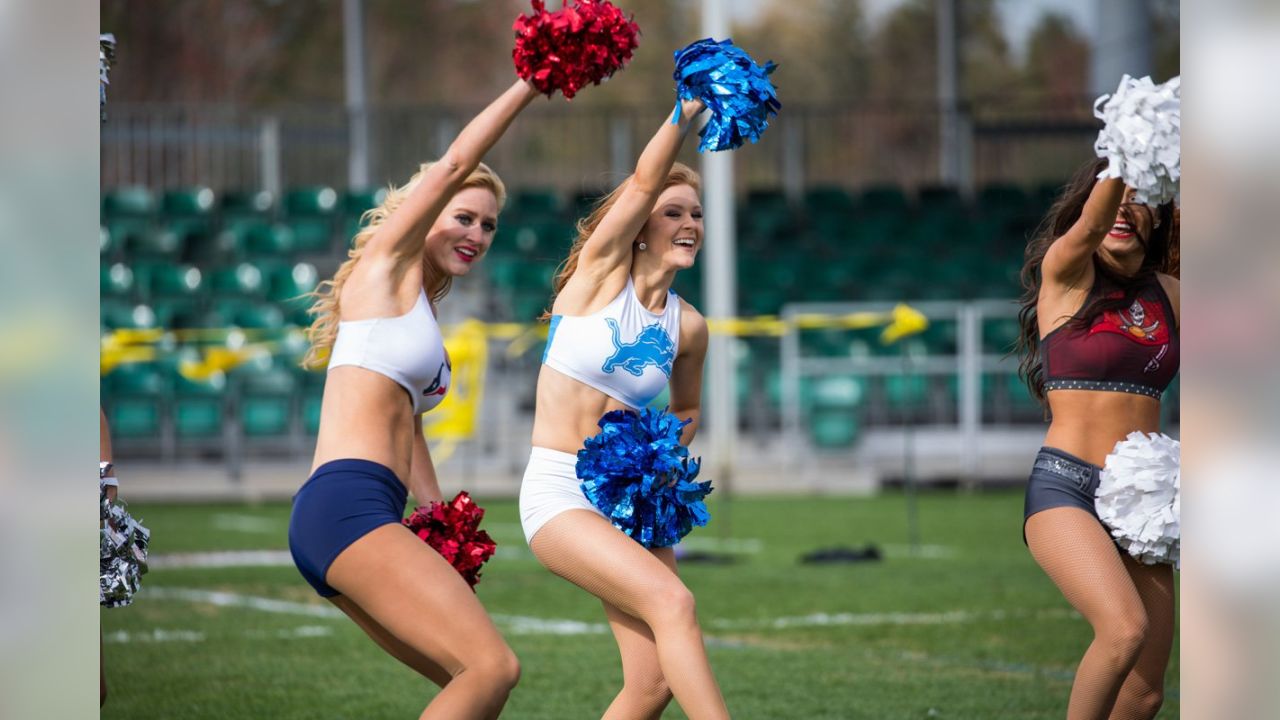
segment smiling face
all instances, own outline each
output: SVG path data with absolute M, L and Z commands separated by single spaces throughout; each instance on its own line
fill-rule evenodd
M 471 187 L 457 192 L 439 216 L 428 233 L 425 242 L 425 261 L 431 266 L 450 276 L 463 276 L 470 272 L 472 265 L 481 259 L 490 247 L 497 227 L 498 201 L 493 192 L 483 187 Z
M 702 244 L 704 235 L 703 210 L 696 191 L 691 185 L 679 184 L 668 188 L 661 193 L 648 220 L 642 229 L 636 241 L 646 243 L 645 253 L 661 259 L 664 265 L 678 270 L 692 267 Z
M 1140 238 L 1150 238 L 1153 230 L 1154 216 L 1152 209 L 1145 205 L 1134 201 L 1134 192 L 1130 189 L 1126 189 L 1124 200 L 1117 213 L 1114 224 L 1102 244 L 1102 248 L 1113 256 L 1120 257 L 1145 253 L 1145 249 Z

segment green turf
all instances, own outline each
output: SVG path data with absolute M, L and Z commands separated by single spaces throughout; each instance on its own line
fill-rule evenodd
M 694 532 L 692 545 L 725 538 L 743 542 L 732 565 L 683 564 L 682 575 L 694 592 L 716 674 L 735 718 L 1062 718 L 1073 670 L 1091 634 L 1034 563 L 1020 540 L 1021 494 L 1006 492 L 974 495 L 925 494 L 919 502 L 924 553 L 909 554 L 904 497 L 747 499 L 712 503 L 713 525 Z M 145 590 L 131 608 L 102 611 L 110 697 L 102 718 L 416 718 L 435 688 L 383 653 L 348 620 L 225 607 L 174 598 L 148 598 Z M 498 624 L 521 660 L 523 674 L 503 717 L 555 720 L 598 717 L 620 685 L 620 669 L 611 635 L 525 634 L 504 620 Z M 482 500 L 488 508 L 486 524 L 504 551 L 488 565 L 478 595 L 492 614 L 603 623 L 598 601 L 545 571 L 525 549 L 514 502 Z M 130 510 L 153 530 L 153 553 L 286 548 L 287 506 L 165 506 L 134 503 Z M 213 590 L 324 606 L 291 566 L 224 569 L 156 569 L 144 578 L 147 588 Z M 819 547 L 871 541 L 888 551 L 885 561 L 867 564 L 814 566 L 798 564 L 798 555 Z M 1178 650 L 1175 645 L 1162 718 L 1178 718 Z M 786 625 L 786 618 L 841 614 L 861 624 Z M 664 718 L 685 718 L 673 702 Z

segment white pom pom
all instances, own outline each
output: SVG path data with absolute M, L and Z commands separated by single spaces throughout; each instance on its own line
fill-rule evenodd
M 1180 76 L 1156 86 L 1149 76 L 1136 80 L 1125 74 L 1115 94 L 1101 96 L 1095 103 L 1094 114 L 1106 123 L 1094 144 L 1098 156 L 1110 162 L 1098 178 L 1120 178 L 1135 191 L 1135 200 L 1151 205 L 1160 205 L 1179 197 L 1180 191 Z
M 1095 501 L 1095 507 L 1102 522 L 1110 529 L 1118 544 L 1144 564 L 1170 563 L 1176 566 L 1180 563 L 1180 443 L 1164 434 L 1133 432 L 1124 440 L 1117 443 L 1112 453 L 1107 456 Z

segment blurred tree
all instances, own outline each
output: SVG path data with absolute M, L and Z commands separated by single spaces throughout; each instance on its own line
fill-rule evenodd
M 223 102 L 259 107 L 285 103 L 340 102 L 344 96 L 342 0 L 188 0 L 158 3 L 139 0 L 101 0 L 101 27 L 118 35 L 121 50 L 113 76 L 113 100 L 190 103 Z M 777 79 L 785 102 L 842 103 L 861 100 L 881 105 L 931 106 L 936 96 L 935 0 L 903 0 L 870 28 L 862 0 L 761 0 L 753 19 L 734 28 L 735 39 L 760 59 L 773 59 L 782 66 Z M 479 105 L 511 81 L 511 20 L 530 7 L 528 0 L 365 0 L 371 98 L 375 103 Z M 996 0 L 964 0 L 961 4 L 962 97 L 972 102 L 1022 105 L 1020 98 L 1073 95 L 1088 61 L 1089 43 L 1063 17 L 1047 16 L 1033 32 L 1025 67 L 1017 67 L 1002 31 Z M 671 52 L 700 37 L 700 0 L 617 0 L 642 26 L 640 45 L 630 66 L 613 80 L 573 101 L 582 105 L 645 105 L 672 97 Z M 1163 79 L 1179 72 L 1178 0 L 1151 0 L 1157 74 Z
M 751 24 L 735 29 L 735 41 L 749 50 L 760 62 L 771 58 L 786 70 L 777 82 L 786 102 L 850 102 L 866 98 L 869 51 L 867 44 L 867 31 L 861 0 L 791 0 L 768 4 Z
M 932 104 L 936 96 L 937 79 L 936 68 L 936 19 L 932 0 L 913 0 L 897 7 L 886 16 L 869 40 L 869 90 L 872 100 L 878 104 L 904 102 Z
M 1030 97 L 1040 110 L 1077 110 L 1082 103 L 1088 100 L 1089 92 L 1088 86 L 1091 46 L 1069 18 L 1055 14 L 1046 14 L 1032 32 L 1028 42 L 1025 81 Z
M 1180 0 L 1150 0 L 1152 16 L 1152 30 L 1154 34 L 1154 55 L 1153 64 L 1156 81 L 1163 81 L 1180 74 Z

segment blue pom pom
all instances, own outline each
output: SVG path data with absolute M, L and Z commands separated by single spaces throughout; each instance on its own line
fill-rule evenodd
M 680 419 L 669 413 L 646 408 L 639 413 L 625 410 L 607 412 L 599 422 L 601 433 L 585 441 L 584 449 L 579 451 L 576 470 L 584 494 L 618 528 L 645 547 L 667 547 L 675 544 L 696 526 L 705 526 L 710 518 L 703 499 L 712 490 L 710 481 L 695 482 L 700 466 L 699 460 L 689 458 L 688 449 L 679 443 L 681 431 L 690 421 Z
M 742 146 L 747 141 L 756 142 L 767 127 L 769 117 L 776 114 L 781 105 L 769 76 L 777 67 L 770 61 L 761 67 L 729 39 L 717 42 L 709 38 L 697 41 L 675 53 L 677 91 L 678 99 L 700 99 L 711 112 L 710 119 L 700 133 L 699 152 L 733 149 Z M 680 109 L 678 100 L 673 121 L 678 118 Z

